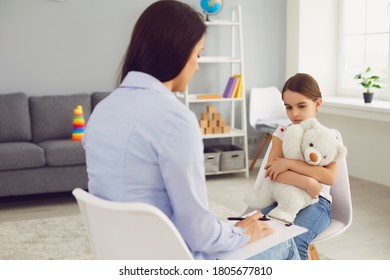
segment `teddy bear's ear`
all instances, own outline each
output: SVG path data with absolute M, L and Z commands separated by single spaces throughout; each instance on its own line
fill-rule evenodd
M 346 157 L 347 153 L 347 148 L 340 143 L 341 144 L 337 145 L 337 155 L 334 160 L 336 162 Z
M 338 130 L 334 129 L 333 130 L 335 139 L 334 139 L 336 142 L 337 154 L 334 160 L 334 162 L 338 161 L 346 157 L 347 153 L 347 149 L 346 146 L 344 146 L 341 136 L 340 132 Z
M 300 124 L 304 130 L 305 130 L 318 127 L 321 126 L 321 125 L 317 119 L 315 118 L 309 118 L 305 120 L 300 123 Z

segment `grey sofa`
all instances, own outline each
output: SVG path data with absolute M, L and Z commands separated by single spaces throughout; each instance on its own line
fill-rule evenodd
M 95 92 L 91 94 L 82 94 L 47 96 L 28 96 L 23 92 L 7 94 L 0 94 L 0 197 L 70 191 L 77 187 L 87 189 L 87 176 L 85 162 L 85 154 L 81 142 L 71 140 L 73 125 L 73 111 L 78 104 L 83 106 L 85 120 L 88 121 L 91 112 L 96 105 L 110 93 L 104 92 Z

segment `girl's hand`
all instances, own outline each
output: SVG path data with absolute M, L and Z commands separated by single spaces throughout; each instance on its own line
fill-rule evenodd
M 265 168 L 266 172 L 265 173 L 265 177 L 269 177 L 270 179 L 274 181 L 280 174 L 288 170 L 289 170 L 288 163 L 288 159 L 282 158 L 275 158 L 275 160 L 267 165 Z
M 307 184 L 305 190 L 313 199 L 318 198 L 319 195 L 322 189 L 322 187 L 320 183 L 316 180 L 313 178 L 307 177 Z

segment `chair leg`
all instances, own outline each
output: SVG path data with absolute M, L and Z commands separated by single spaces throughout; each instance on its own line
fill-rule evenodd
M 309 244 L 308 251 L 308 259 L 311 260 L 320 260 L 319 254 L 318 253 L 314 244 Z
M 271 137 L 271 134 L 267 133 L 266 133 L 257 150 L 255 154 L 254 158 L 253 158 L 249 168 L 250 171 L 253 170 L 254 167 L 256 162 L 260 155 L 265 145 Z

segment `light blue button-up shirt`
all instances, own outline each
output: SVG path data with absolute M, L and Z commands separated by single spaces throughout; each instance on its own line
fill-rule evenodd
M 97 105 L 89 119 L 83 139 L 86 156 L 89 181 L 88 186 L 91 193 L 102 198 L 115 201 L 134 202 L 146 202 L 159 208 L 172 220 L 188 245 L 195 259 L 218 259 L 218 253 L 235 249 L 247 243 L 249 238 L 242 233 L 243 229 L 218 220 L 209 210 L 207 196 L 203 156 L 203 144 L 196 116 L 181 103 L 160 81 L 149 75 L 139 72 L 129 72 L 120 87 Z

